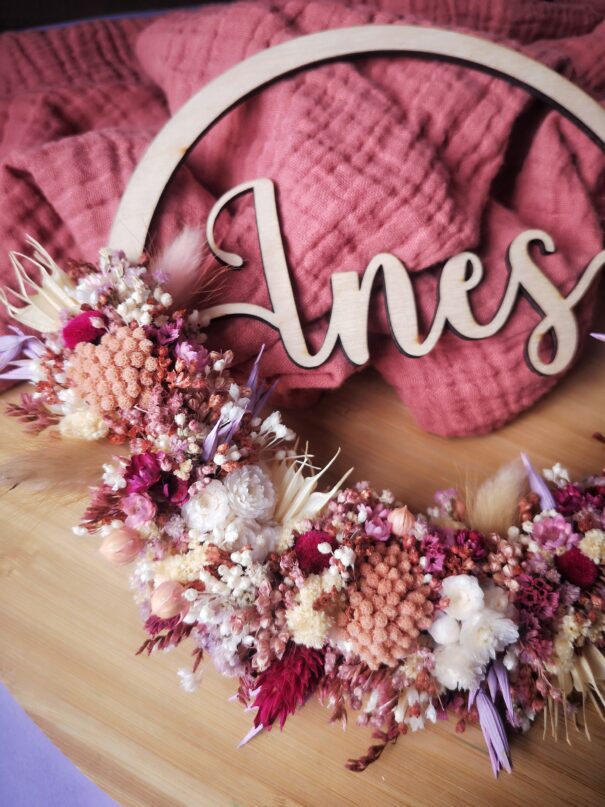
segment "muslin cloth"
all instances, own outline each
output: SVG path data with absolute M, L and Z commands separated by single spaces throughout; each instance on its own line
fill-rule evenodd
M 218 196 L 238 182 L 268 176 L 276 182 L 281 220 L 301 315 L 310 346 L 321 346 L 331 312 L 330 275 L 337 270 L 363 270 L 373 254 L 394 252 L 412 272 L 423 323 L 429 325 L 438 299 L 436 286 L 442 261 L 465 249 L 477 251 L 485 263 L 485 279 L 471 301 L 479 319 L 486 322 L 497 309 L 508 277 L 504 259 L 507 246 L 520 231 L 537 226 L 553 235 L 558 252 L 541 264 L 564 293 L 574 286 L 582 269 L 602 247 L 604 157 L 572 123 L 505 81 L 471 69 L 431 60 L 382 56 L 328 64 L 287 77 L 237 106 L 202 140 L 174 180 L 161 205 L 150 246 L 164 244 L 183 224 L 204 226 L 209 209 Z M 203 85 L 246 56 L 293 37 L 329 28 L 376 23 L 430 24 L 485 36 L 516 48 L 566 75 L 598 99 L 605 98 L 605 2 L 539 2 L 535 0 L 372 0 L 355 4 L 333 0 L 256 0 L 165 14 L 154 18 L 93 21 L 47 30 L 3 34 L 0 40 L 0 248 L 22 248 L 25 232 L 35 236 L 57 258 L 92 259 L 105 242 L 121 195 L 137 161 L 166 119 Z M 371 362 L 396 390 L 423 428 L 442 435 L 480 434 L 502 425 L 542 396 L 557 380 L 532 373 L 523 358 L 523 344 L 539 315 L 522 299 L 509 322 L 495 338 L 471 343 L 447 332 L 430 355 L 417 360 L 399 354 L 390 336 L 379 293 L 370 320 Z M 240 362 L 247 362 L 265 342 L 264 374 L 280 378 L 281 403 L 309 405 L 321 390 L 339 386 L 356 369 L 338 349 L 324 367 L 304 372 L 287 358 L 277 333 L 259 322 L 241 318 L 212 325 L 211 342 L 233 348 Z M 246 301 L 269 305 L 259 260 L 253 209 L 246 199 L 221 225 L 224 247 L 247 257 L 247 266 L 224 283 L 220 301 Z M 584 336 L 597 298 L 594 294 L 577 309 Z M 2 261 L 2 280 L 6 283 L 8 262 Z

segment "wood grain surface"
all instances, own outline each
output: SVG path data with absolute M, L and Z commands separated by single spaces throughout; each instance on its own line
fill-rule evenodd
M 18 487 L 0 495 L 0 678 L 42 729 L 89 776 L 120 804 L 144 807 L 226 805 L 286 807 L 340 805 L 595 805 L 605 803 L 605 725 L 590 711 L 591 744 L 582 734 L 572 734 L 572 746 L 544 735 L 541 719 L 528 734 L 512 739 L 514 773 L 494 780 L 479 729 L 456 735 L 453 720 L 404 737 L 364 774 L 349 773 L 342 765 L 347 758 L 363 753 L 370 742 L 369 732 L 352 724 L 346 732 L 327 724 L 328 713 L 313 701 L 287 723 L 284 732 L 266 732 L 241 751 L 234 748 L 251 725 L 251 716 L 229 700 L 236 682 L 222 678 L 207 665 L 201 691 L 191 696 L 180 690 L 175 670 L 189 661 L 185 648 L 146 659 L 133 654 L 144 636 L 127 586 L 128 570 L 112 568 L 97 555 L 97 539 L 75 537 L 70 530 L 82 509 L 82 503 L 32 497 Z M 378 486 L 389 486 L 415 509 L 428 506 L 433 489 L 482 477 L 525 449 L 540 468 L 560 460 L 576 475 L 595 470 L 605 463 L 605 447 L 590 436 L 605 426 L 605 346 L 592 344 L 575 370 L 545 399 L 507 428 L 486 437 L 446 440 L 419 432 L 392 391 L 370 372 L 364 372 L 307 412 L 287 413 L 287 420 L 309 439 L 318 459 L 325 462 L 340 444 L 343 450 L 333 475 L 354 464 L 357 479 L 369 478 Z M 0 417 L 0 454 L 6 458 L 6 437 L 17 432 L 19 425 Z

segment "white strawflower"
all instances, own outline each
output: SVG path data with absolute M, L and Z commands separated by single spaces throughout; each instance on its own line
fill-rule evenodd
M 458 641 L 460 634 L 460 623 L 451 616 L 444 613 L 439 613 L 429 629 L 431 636 L 437 644 L 444 645 L 454 643 Z
M 250 519 L 267 520 L 273 513 L 276 497 L 275 490 L 269 477 L 259 465 L 246 465 L 231 472 L 225 479 L 224 485 L 227 492 L 229 503 L 234 513 L 243 518 Z
M 460 645 L 469 656 L 480 665 L 485 665 L 490 659 L 494 659 L 496 654 L 518 639 L 518 629 L 514 622 L 496 611 L 485 609 L 470 617 L 462 623 L 460 634 Z
M 449 604 L 445 610 L 446 614 L 459 620 L 464 620 L 483 608 L 484 594 L 476 578 L 469 575 L 456 575 L 445 578 L 442 584 L 442 596 L 449 598 Z
M 476 664 L 467 652 L 458 643 L 439 646 L 434 652 L 435 662 L 434 674 L 438 681 L 446 688 L 450 690 L 462 689 L 469 690 L 478 686 L 482 673 L 481 666 Z
M 203 533 L 210 532 L 225 525 L 231 513 L 227 492 L 223 484 L 217 480 L 212 480 L 196 495 L 189 499 L 182 507 L 182 514 L 190 528 Z

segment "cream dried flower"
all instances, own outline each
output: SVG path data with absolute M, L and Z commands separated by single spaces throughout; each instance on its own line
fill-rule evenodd
M 587 532 L 579 544 L 579 548 L 583 554 L 590 558 L 594 563 L 599 564 L 605 562 L 605 531 L 598 529 L 592 529 Z
M 202 490 L 183 505 L 182 514 L 188 526 L 197 533 L 207 533 L 224 527 L 231 513 L 227 491 L 222 483 L 218 480 L 211 480 Z
M 233 512 L 244 519 L 257 519 L 262 521 L 270 518 L 273 513 L 276 497 L 275 490 L 270 478 L 259 465 L 246 465 L 236 469 L 227 475 L 224 482 L 225 489 L 227 493 L 229 504 Z
M 446 578 L 442 585 L 442 596 L 448 598 L 450 604 L 444 609 L 445 613 L 459 620 L 465 620 L 483 607 L 484 595 L 477 579 L 470 575 L 455 575 Z

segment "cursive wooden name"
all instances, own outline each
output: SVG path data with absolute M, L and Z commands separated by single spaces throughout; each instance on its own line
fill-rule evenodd
M 511 243 L 506 256 L 510 276 L 497 312 L 489 323 L 478 323 L 470 305 L 469 292 L 481 282 L 484 268 L 475 253 L 465 252 L 451 258 L 443 268 L 439 286 L 439 303 L 428 334 L 421 338 L 413 288 L 405 266 L 394 254 L 380 254 L 372 258 L 362 276 L 348 270 L 332 276 L 333 307 L 324 343 L 316 354 L 309 353 L 300 322 L 281 236 L 273 186 L 267 178 L 239 185 L 217 201 L 208 222 L 208 240 L 216 256 L 234 266 L 242 266 L 242 258 L 219 249 L 213 236 L 216 217 L 231 199 L 250 190 L 254 195 L 263 263 L 272 309 L 244 303 L 214 307 L 205 313 L 212 319 L 227 315 L 254 316 L 278 329 L 291 360 L 306 368 L 318 367 L 327 360 L 339 341 L 350 360 L 360 365 L 368 361 L 367 320 L 370 295 L 379 271 L 382 275 L 391 330 L 398 349 L 410 356 L 423 356 L 431 351 L 447 326 L 469 340 L 485 339 L 499 331 L 509 318 L 519 293 L 524 293 L 541 313 L 540 321 L 527 337 L 526 358 L 537 373 L 552 375 L 566 369 L 578 346 L 578 329 L 573 310 L 605 262 L 605 251 L 598 254 L 588 265 L 572 291 L 564 297 L 532 259 L 529 247 L 536 245 L 545 253 L 555 252 L 554 240 L 543 230 L 527 230 Z M 522 87 L 541 98 L 583 130 L 605 152 L 605 111 L 600 104 L 564 77 L 515 50 L 473 36 L 436 28 L 399 25 L 368 25 L 320 32 L 284 42 L 247 58 L 210 82 L 183 105 L 158 133 L 135 170 L 120 203 L 110 235 L 110 244 L 136 260 L 143 250 L 154 213 L 166 185 L 195 142 L 206 133 L 223 114 L 253 92 L 291 72 L 330 60 L 361 54 L 381 53 L 423 55 L 455 62 L 489 72 Z M 551 333 L 553 350 L 547 359 L 540 350 L 542 338 Z
M 469 302 L 469 294 L 483 280 L 483 265 L 477 255 L 467 251 L 454 256 L 445 263 L 440 278 L 437 308 L 428 334 L 422 338 L 419 329 L 417 306 L 412 283 L 404 263 L 393 254 L 381 253 L 372 258 L 361 276 L 356 271 L 341 271 L 331 275 L 332 307 L 329 325 L 322 347 L 314 354 L 309 351 L 301 324 L 282 238 L 274 185 L 270 179 L 264 178 L 240 184 L 223 195 L 214 205 L 207 220 L 206 235 L 211 252 L 221 261 L 235 268 L 243 267 L 244 258 L 218 247 L 214 233 L 217 217 L 227 204 L 244 193 L 253 193 L 262 264 L 272 309 L 244 302 L 217 305 L 202 312 L 208 321 L 227 316 L 245 316 L 258 318 L 279 331 L 285 348 L 292 361 L 304 368 L 317 368 L 329 359 L 339 340 L 343 350 L 352 363 L 363 366 L 369 359 L 367 324 L 371 293 L 378 273 L 382 272 L 385 300 L 392 337 L 399 350 L 408 356 L 419 357 L 427 355 L 435 346 L 447 326 L 466 339 L 481 340 L 493 336 L 507 323 L 521 291 L 541 314 L 541 319 L 528 335 L 525 354 L 530 367 L 539 374 L 553 375 L 565 369 L 575 354 L 578 343 L 578 328 L 573 309 L 586 293 L 605 261 L 605 250 L 598 253 L 587 266 L 572 290 L 565 297 L 530 256 L 530 245 L 538 246 L 544 255 L 555 252 L 555 243 L 548 233 L 537 229 L 525 230 L 514 239 L 507 252 L 508 282 L 496 314 L 487 324 L 477 322 Z M 542 339 L 551 332 L 553 353 L 546 359 L 540 351 Z

